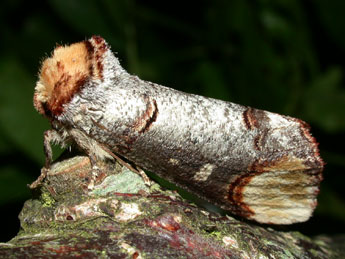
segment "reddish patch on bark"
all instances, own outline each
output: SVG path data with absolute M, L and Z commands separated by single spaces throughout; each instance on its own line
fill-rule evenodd
M 113 192 L 112 194 L 117 196 L 128 197 L 134 197 L 141 196 L 139 194 L 125 193 Z
M 219 258 L 230 257 L 231 259 L 232 253 L 228 250 L 223 248 L 220 244 L 213 242 L 208 239 L 197 234 L 192 230 L 176 221 L 172 215 L 164 215 L 153 220 L 145 219 L 144 222 L 146 224 L 157 230 L 160 235 L 168 241 L 170 246 L 180 250 L 187 254 L 192 258 Z
M 173 216 L 169 215 L 167 216 L 163 216 L 159 217 L 155 220 L 145 220 L 145 223 L 150 226 L 156 228 L 160 228 L 169 231 L 176 231 L 181 228 L 180 224 L 175 220 Z
M 62 255 L 68 254 L 72 252 L 79 251 L 83 249 L 83 247 L 86 248 L 88 247 L 85 245 L 77 246 L 79 247 L 65 245 L 61 245 L 61 246 L 57 248 L 47 247 L 47 250 L 49 250 L 58 254 L 64 254 Z

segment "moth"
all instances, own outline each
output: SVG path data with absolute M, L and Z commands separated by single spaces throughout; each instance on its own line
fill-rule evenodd
M 50 144 L 54 142 L 64 146 L 72 142 L 89 155 L 92 164 L 99 160 L 121 157 L 141 168 L 148 170 L 194 194 L 232 213 L 261 223 L 280 224 L 289 224 L 309 220 L 316 205 L 324 163 L 320 157 L 317 142 L 312 136 L 306 123 L 298 119 L 215 99 L 200 96 L 179 91 L 140 79 L 124 70 L 104 39 L 98 36 L 94 36 L 88 40 L 66 46 L 58 46 L 42 64 L 34 94 L 34 105 L 37 111 L 50 120 L 52 128 L 44 133 L 44 147 L 46 155 L 46 169 L 50 166 L 52 155 Z

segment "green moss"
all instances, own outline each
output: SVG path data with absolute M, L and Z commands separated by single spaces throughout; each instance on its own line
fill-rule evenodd
M 160 185 L 156 183 L 154 183 L 154 184 L 150 186 L 150 191 L 151 193 L 160 192 L 162 191 L 162 189 Z
M 44 192 L 41 194 L 42 206 L 45 207 L 53 207 L 55 203 L 55 199 L 48 193 L 50 192 Z
M 209 234 L 209 235 L 215 237 L 215 238 L 220 240 L 223 236 L 222 232 L 218 231 L 214 231 L 210 233 Z

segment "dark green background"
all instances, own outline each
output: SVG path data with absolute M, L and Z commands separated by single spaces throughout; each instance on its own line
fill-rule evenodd
M 300 118 L 310 123 L 314 135 L 320 143 L 321 154 L 327 164 L 319 198 L 319 205 L 313 218 L 306 223 L 294 225 L 286 229 L 296 229 L 308 234 L 335 233 L 345 232 L 345 203 L 343 193 L 345 166 L 345 89 L 344 85 L 345 45 L 345 1 L 250 0 L 218 1 L 101 1 L 81 0 L 63 1 L 59 0 L 41 1 L 8 0 L 0 2 L 0 171 L 1 241 L 6 241 L 15 235 L 19 227 L 17 216 L 25 200 L 31 197 L 26 185 L 36 178 L 43 163 L 42 132 L 49 127 L 49 123 L 35 111 L 32 104 L 32 97 L 40 61 L 52 51 L 56 44 L 67 44 L 86 39 L 95 34 L 100 35 L 108 41 L 126 69 L 144 79 L 185 91 L 230 101 Z

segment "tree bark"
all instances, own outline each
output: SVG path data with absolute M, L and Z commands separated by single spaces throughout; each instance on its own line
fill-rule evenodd
M 310 238 L 297 232 L 284 232 L 250 222 L 246 222 L 204 210 L 182 199 L 176 192 L 163 190 L 157 184 L 147 187 L 141 177 L 118 164 L 113 162 L 100 162 L 97 174 L 91 170 L 89 159 L 84 156 L 77 156 L 54 163 L 42 185 L 33 192 L 33 198 L 26 201 L 20 215 L 21 229 L 17 236 L 8 242 L 0 244 L 0 258 L 30 258 L 34 257 L 49 258 L 55 257 L 67 258 L 71 257 L 94 258 L 340 258 L 345 255 L 345 237 L 331 238 L 323 236 Z

